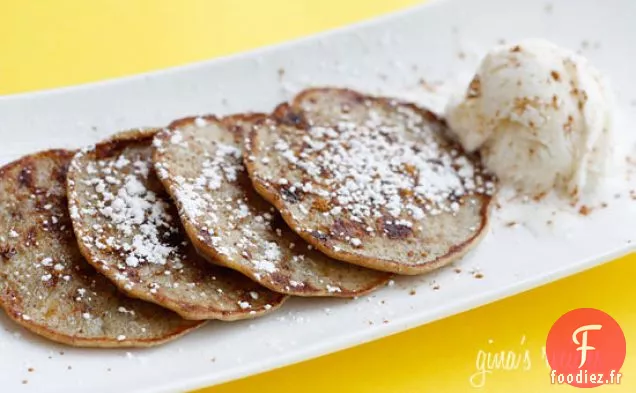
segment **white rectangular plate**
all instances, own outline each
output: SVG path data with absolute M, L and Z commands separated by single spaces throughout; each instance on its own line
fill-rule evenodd
M 136 126 L 160 126 L 185 115 L 208 113 L 223 114 L 242 111 L 267 111 L 308 85 L 337 85 L 414 100 L 440 111 L 449 92 L 465 81 L 486 49 L 504 39 L 508 41 L 530 37 L 543 37 L 570 48 L 579 49 L 613 80 L 618 102 L 617 132 L 623 148 L 633 149 L 636 96 L 636 48 L 629 38 L 636 36 L 634 1 L 566 0 L 556 1 L 452 0 L 436 2 L 338 31 L 255 52 L 156 73 L 61 90 L 0 98 L 0 164 L 38 150 L 56 147 L 76 148 L 96 141 L 116 131 Z M 423 277 L 396 279 L 396 284 L 370 296 L 351 301 L 294 299 L 276 314 L 257 320 L 235 323 L 213 323 L 176 342 L 156 349 L 132 351 L 71 349 L 40 340 L 0 315 L 0 387 L 7 392 L 166 392 L 202 387 L 271 369 L 372 340 L 496 300 L 602 263 L 632 250 L 636 234 L 636 203 L 627 194 L 636 177 L 629 179 L 624 159 L 593 206 L 607 201 L 608 205 L 583 218 L 572 208 L 555 207 L 550 200 L 531 205 L 502 201 L 502 208 L 494 211 L 490 234 L 474 253 L 455 265 L 463 271 L 457 274 L 452 267 Z M 484 278 L 474 278 L 478 271 Z

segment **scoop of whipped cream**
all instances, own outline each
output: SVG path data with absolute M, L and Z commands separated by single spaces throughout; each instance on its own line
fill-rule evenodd
M 553 190 L 575 200 L 584 192 L 593 189 L 606 171 L 612 152 L 612 139 L 611 135 L 613 102 L 610 90 L 600 73 L 581 56 L 544 40 L 532 39 L 512 45 L 496 47 L 485 56 L 467 90 L 450 102 L 446 109 L 447 118 L 451 131 L 467 151 L 479 150 L 487 168 L 497 175 L 504 184 L 510 184 L 520 192 L 529 195 L 540 195 Z

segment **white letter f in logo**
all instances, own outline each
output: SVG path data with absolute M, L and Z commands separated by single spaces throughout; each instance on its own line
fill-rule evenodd
M 587 326 L 582 326 L 574 331 L 572 337 L 572 341 L 576 344 L 581 346 L 577 348 L 577 351 L 581 351 L 581 362 L 578 368 L 581 368 L 585 364 L 586 360 L 586 355 L 588 350 L 594 350 L 597 348 L 587 345 L 588 339 L 588 330 L 600 330 L 602 327 L 602 325 L 585 325 Z M 578 333 L 582 332 L 582 339 L 580 343 L 577 337 Z

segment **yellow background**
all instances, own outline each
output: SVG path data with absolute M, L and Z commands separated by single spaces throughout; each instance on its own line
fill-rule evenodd
M 309 34 L 394 10 L 417 2 L 412 0 L 221 0 L 155 1 L 113 0 L 108 1 L 64 0 L 0 0 L 0 95 L 68 85 L 131 74 L 228 54 Z M 636 276 L 636 256 L 632 255 L 603 266 L 530 292 L 369 344 L 253 377 L 204 390 L 209 393 L 268 392 L 288 393 L 307 392 L 465 392 L 480 391 L 503 392 L 540 392 L 548 390 L 576 391 L 569 387 L 554 387 L 549 384 L 548 370 L 541 358 L 541 349 L 550 326 L 563 313 L 578 307 L 594 307 L 604 310 L 617 319 L 625 331 L 628 346 L 622 386 L 599 388 L 603 390 L 636 392 L 636 316 L 633 287 Z M 475 371 L 479 350 L 492 352 L 501 351 L 530 352 L 532 363 L 530 370 L 497 370 L 487 375 L 485 387 L 479 390 L 471 387 L 469 379 Z

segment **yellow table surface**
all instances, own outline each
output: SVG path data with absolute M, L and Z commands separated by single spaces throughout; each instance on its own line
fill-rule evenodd
M 412 0 L 219 0 L 201 1 L 124 0 L 96 1 L 74 0 L 0 0 L 0 95 L 76 84 L 147 71 L 228 54 L 309 34 L 391 11 L 416 3 Z M 636 256 L 632 255 L 608 264 L 529 292 L 384 339 L 317 359 L 201 391 L 210 393 L 267 392 L 289 393 L 306 392 L 465 392 L 478 391 L 501 392 L 541 392 L 549 390 L 576 390 L 570 387 L 549 385 L 549 370 L 541 356 L 548 329 L 559 316 L 573 308 L 594 307 L 606 311 L 620 323 L 626 335 L 628 347 L 622 386 L 601 386 L 601 390 L 636 392 L 636 320 L 634 282 L 636 275 Z M 485 357 L 502 351 L 508 356 L 523 356 L 527 350 L 532 364 L 480 373 L 478 367 Z M 472 386 L 482 384 L 481 390 Z

